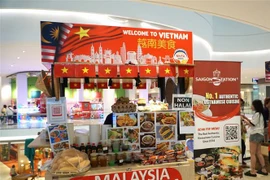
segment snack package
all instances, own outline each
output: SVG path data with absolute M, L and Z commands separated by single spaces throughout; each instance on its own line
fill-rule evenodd
M 58 153 L 53 160 L 51 164 L 51 168 L 50 169 L 51 173 L 60 174 L 74 174 L 83 172 L 87 171 L 90 167 L 90 162 L 86 153 L 78 151 L 78 150 L 71 148 Z

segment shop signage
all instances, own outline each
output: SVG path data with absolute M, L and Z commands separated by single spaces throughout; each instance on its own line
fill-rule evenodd
M 240 111 L 240 81 L 241 63 L 237 62 L 226 62 L 204 61 L 195 61 L 195 76 L 193 84 L 193 107 L 195 114 L 194 155 L 196 166 L 196 172 L 200 174 L 211 165 L 213 166 L 212 178 L 216 177 L 218 179 L 242 177 L 242 171 L 239 163 L 241 136 Z M 220 173 L 216 174 L 215 172 L 216 166 L 215 168 L 216 161 L 224 165 L 219 169 Z M 222 174 L 226 173 L 226 177 Z
M 132 171 L 125 172 L 111 173 L 112 174 L 94 175 L 90 176 L 76 177 L 72 178 L 71 180 L 182 180 L 182 177 L 180 173 L 177 169 L 173 168 L 159 168 L 155 169 L 151 169 Z
M 173 94 L 172 107 L 173 110 L 192 110 L 192 96 L 183 94 Z
M 54 62 L 84 62 L 92 64 L 149 64 L 153 65 L 172 64 L 176 64 L 193 65 L 193 49 L 192 32 L 175 30 L 162 30 L 125 27 L 109 26 L 86 24 L 62 23 L 41 21 L 41 45 L 42 49 L 41 53 L 42 57 L 42 62 L 45 64 L 50 64 Z

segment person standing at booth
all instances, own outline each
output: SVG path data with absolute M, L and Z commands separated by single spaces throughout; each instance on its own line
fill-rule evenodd
M 265 98 L 264 103 L 264 116 L 265 120 L 264 118 L 265 122 L 265 142 L 266 142 L 270 141 L 270 122 L 269 124 L 270 120 L 270 111 L 269 113 L 270 107 L 270 97 L 266 97 L 268 98 Z
M 258 158 L 261 166 L 261 170 L 258 170 L 257 173 L 260 174 L 264 175 L 268 175 L 268 173 L 266 169 L 265 164 L 264 158 L 261 151 L 261 145 L 264 140 L 264 118 L 263 113 L 264 115 L 264 110 L 263 105 L 261 100 L 253 100 L 251 109 L 255 112 L 251 120 L 246 117 L 247 116 L 241 115 L 242 121 L 244 121 L 244 123 L 250 127 L 250 138 L 249 136 L 250 146 L 251 166 L 251 170 L 246 172 L 245 174 L 246 176 L 257 177 L 256 170 L 255 171 L 256 161 L 256 155 Z

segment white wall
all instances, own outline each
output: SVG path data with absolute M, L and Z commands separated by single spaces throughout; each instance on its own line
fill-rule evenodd
M 3 76 L 1 76 L 0 79 L 0 107 L 1 109 L 4 104 L 6 105 L 10 105 L 11 103 L 11 86 L 10 79 L 6 78 Z

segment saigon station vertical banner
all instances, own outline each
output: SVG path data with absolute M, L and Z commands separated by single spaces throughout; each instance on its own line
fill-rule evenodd
M 194 154 L 195 162 L 195 170 L 197 176 L 204 176 L 205 179 L 242 179 L 242 170 L 240 166 L 241 148 L 241 133 L 240 104 L 241 62 L 205 61 L 195 61 L 195 69 L 193 95 L 193 107 L 195 114 Z

